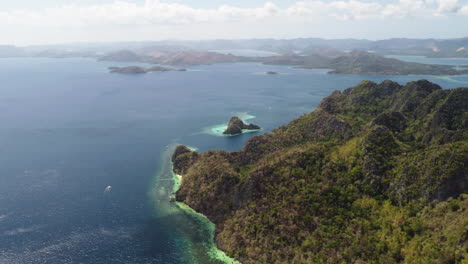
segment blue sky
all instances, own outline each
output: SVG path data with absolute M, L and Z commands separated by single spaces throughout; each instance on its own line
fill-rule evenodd
M 219 1 L 211 0 L 40 0 L 17 0 L 4 3 L 0 6 L 0 44 L 12 44 L 21 45 L 75 42 L 96 42 L 173 39 L 254 38 L 288 38 L 303 37 L 379 39 L 397 37 L 432 38 L 451 38 L 468 36 L 468 0 L 276 0 L 223 0 Z

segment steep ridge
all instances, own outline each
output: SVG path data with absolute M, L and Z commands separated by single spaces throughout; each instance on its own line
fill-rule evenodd
M 175 198 L 205 215 L 216 224 L 216 242 L 220 248 L 243 263 L 402 263 L 460 263 L 468 260 L 468 153 L 468 88 L 445 90 L 435 84 L 423 80 L 402 85 L 389 80 L 378 84 L 366 80 L 342 92 L 337 91 L 323 100 L 314 112 L 306 114 L 271 132 L 251 138 L 240 152 L 210 151 L 200 154 L 180 145 L 173 155 L 175 172 L 183 175 L 182 185 Z

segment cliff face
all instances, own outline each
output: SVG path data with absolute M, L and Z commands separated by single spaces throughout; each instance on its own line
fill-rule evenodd
M 254 137 L 248 141 L 242 150 L 237 152 L 211 151 L 201 154 L 179 147 L 173 158 L 176 171 L 183 175 L 182 185 L 175 198 L 205 215 L 217 225 L 216 240 L 220 248 L 243 263 L 314 263 L 318 262 L 339 263 L 343 262 L 358 263 L 455 263 L 468 260 L 468 221 L 468 173 L 468 88 L 443 90 L 437 85 L 423 80 L 402 85 L 389 81 L 378 84 L 366 81 L 342 92 L 337 91 L 323 100 L 315 111 L 304 115 L 270 133 Z

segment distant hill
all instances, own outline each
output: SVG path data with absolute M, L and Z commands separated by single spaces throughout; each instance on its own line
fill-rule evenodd
M 149 56 L 148 60 L 153 63 L 168 65 L 204 65 L 217 63 L 230 62 L 234 62 L 238 61 L 238 57 L 232 55 L 228 55 L 220 53 L 213 52 L 191 51 L 181 51 L 179 52 L 169 52 L 156 54 L 154 53 Z
M 142 60 L 143 57 L 139 55 L 134 52 L 127 50 L 121 50 L 113 52 L 112 52 L 105 55 L 99 58 L 99 60 L 103 61 L 107 61 L 126 62 L 136 62 Z
M 377 41 L 373 43 L 369 46 L 369 49 L 377 52 L 383 54 L 406 55 L 417 55 L 430 57 L 451 58 L 468 58 L 468 38 L 460 38 L 458 39 L 448 39 L 444 40 L 428 39 L 423 40 L 415 39 L 392 39 Z
M 348 53 L 332 53 L 332 55 L 325 56 L 320 54 L 314 54 L 303 56 L 292 54 L 273 57 L 262 58 L 261 61 L 268 64 L 289 65 L 312 69 L 332 69 L 330 73 L 339 74 L 383 75 L 407 75 L 411 74 L 418 75 L 456 75 L 468 73 L 468 70 L 459 71 L 448 65 L 432 65 L 409 62 L 405 62 L 400 60 L 388 58 L 372 53 L 364 51 L 353 51 Z

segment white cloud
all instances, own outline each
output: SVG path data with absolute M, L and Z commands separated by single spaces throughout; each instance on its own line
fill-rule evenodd
M 419 17 L 434 17 L 444 15 L 454 15 L 452 14 L 467 15 L 460 10 L 466 10 L 468 5 L 463 6 L 458 0 L 401 0 L 387 4 L 382 4 L 377 1 L 370 2 L 368 1 L 359 1 L 355 0 L 343 1 L 338 1 L 329 2 L 321 1 L 304 1 L 298 2 L 286 9 L 286 13 L 290 16 L 314 17 L 333 17 L 346 20 L 359 19 L 373 19 L 396 18 Z
M 181 4 L 164 2 L 159 0 L 147 0 L 143 5 L 124 1 L 116 1 L 112 3 L 92 5 L 68 5 L 37 10 L 17 10 L 0 12 L 0 23 L 14 26 L 37 25 L 44 27 L 57 27 L 119 25 L 171 25 L 199 23 L 208 23 L 238 21 L 251 21 L 278 18 L 289 20 L 305 19 L 312 20 L 326 17 L 342 19 L 368 19 L 397 17 L 428 17 L 454 14 L 467 15 L 468 5 L 461 5 L 458 0 L 400 0 L 394 3 L 382 4 L 377 1 L 372 2 L 355 0 L 314 1 L 299 1 L 286 8 L 280 8 L 272 2 L 267 2 L 263 5 L 255 8 L 244 8 L 227 5 L 223 5 L 217 8 L 194 8 L 190 6 Z
M 146 0 L 145 4 L 139 4 L 122 1 L 117 1 L 107 4 L 83 6 L 77 5 L 67 5 L 58 7 L 48 8 L 38 11 L 20 10 L 5 12 L 0 12 L 0 23 L 4 23 L 14 25 L 68 26 L 109 25 L 172 25 L 198 23 L 206 23 L 269 18 L 274 16 L 281 11 L 275 4 L 268 2 L 257 8 L 242 8 L 233 6 L 223 5 L 214 9 L 198 9 L 185 5 L 173 3 L 168 3 L 157 0 Z
M 260 37 L 258 33 L 268 36 L 283 37 L 294 31 L 296 36 L 318 32 L 317 25 L 333 22 L 353 21 L 357 22 L 371 20 L 373 25 L 380 23 L 384 27 L 405 19 L 440 19 L 441 17 L 458 18 L 468 17 L 468 4 L 462 0 L 394 0 L 388 4 L 377 0 L 300 0 L 288 6 L 279 6 L 279 0 L 272 0 L 256 7 L 249 8 L 232 5 L 224 5 L 214 8 L 196 8 L 192 6 L 170 2 L 166 0 L 147 0 L 143 3 L 135 3 L 128 0 L 117 0 L 106 4 L 71 4 L 40 9 L 21 9 L 0 11 L 0 29 L 2 33 L 0 40 L 10 43 L 53 42 L 107 40 L 179 38 Z
M 460 4 L 458 0 L 437 0 L 435 1 L 438 6 L 438 10 L 437 8 L 438 13 L 442 14 L 451 13 L 457 13 L 460 9 L 462 5 Z

